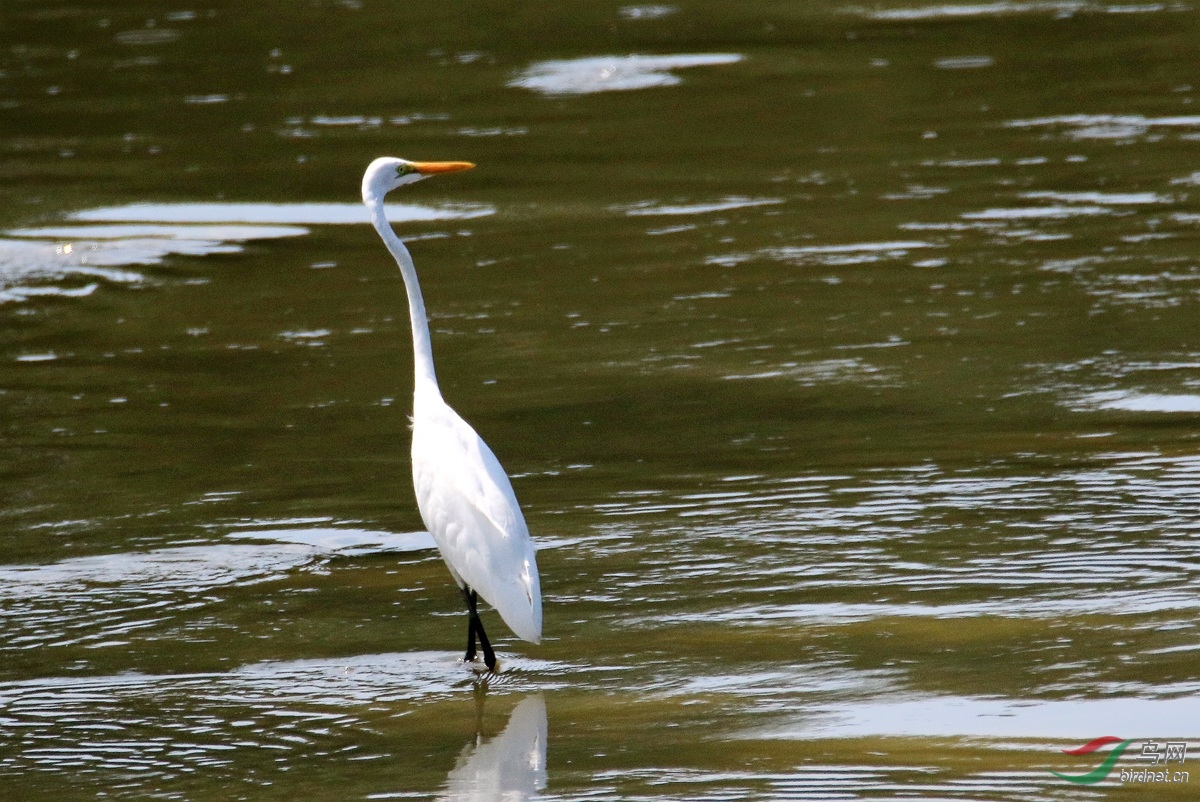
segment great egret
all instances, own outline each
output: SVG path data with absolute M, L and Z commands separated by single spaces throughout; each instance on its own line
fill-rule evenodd
M 385 217 L 383 199 L 389 191 L 436 174 L 473 168 L 469 162 L 414 162 L 382 156 L 369 165 L 363 177 L 362 196 L 373 225 L 400 268 L 407 293 L 414 351 L 415 382 L 412 421 L 412 470 L 418 509 L 468 607 L 468 642 L 464 661 L 475 661 L 477 635 L 488 670 L 497 671 L 497 662 L 477 610 L 478 596 L 492 605 L 518 637 L 536 644 L 541 640 L 542 615 L 539 574 L 532 541 L 509 479 L 496 457 L 479 435 L 443 400 L 436 378 L 424 303 L 412 257 Z

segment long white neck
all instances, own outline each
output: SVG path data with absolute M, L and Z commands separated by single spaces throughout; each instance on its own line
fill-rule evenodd
M 395 233 L 385 216 L 382 200 L 376 197 L 368 197 L 363 199 L 370 213 L 374 227 L 399 266 L 407 292 L 414 353 L 415 386 L 417 391 L 431 389 L 438 392 L 432 353 L 430 335 L 425 308 L 414 263 L 405 245 Z

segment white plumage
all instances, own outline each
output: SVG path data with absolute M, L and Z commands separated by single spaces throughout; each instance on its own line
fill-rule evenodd
M 414 400 L 412 466 L 418 506 L 426 526 L 433 535 L 456 583 L 474 590 L 495 608 L 514 633 L 526 641 L 541 642 L 541 606 L 539 577 L 533 545 L 508 477 L 487 444 L 438 394 L 418 392 Z
M 418 508 L 452 575 L 467 599 L 469 616 L 467 660 L 474 659 L 476 633 L 480 639 L 488 669 L 496 670 L 496 660 L 475 609 L 475 592 L 494 607 L 518 637 L 539 644 L 542 625 L 540 583 L 534 547 L 507 474 L 481 437 L 443 400 L 436 379 L 424 305 L 412 258 L 383 215 L 383 197 L 392 189 L 437 173 L 467 169 L 473 165 L 463 162 L 415 162 L 383 157 L 370 164 L 363 178 L 362 195 L 373 224 L 400 268 L 407 290 L 414 347 L 415 384 L 412 423 L 412 468 Z

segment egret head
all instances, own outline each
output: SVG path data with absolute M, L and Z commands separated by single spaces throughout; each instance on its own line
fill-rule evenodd
M 381 200 L 390 191 L 406 184 L 410 184 L 435 174 L 465 170 L 475 166 L 469 162 L 417 162 L 391 157 L 381 157 L 374 160 L 368 167 L 363 177 L 362 190 L 364 201 Z

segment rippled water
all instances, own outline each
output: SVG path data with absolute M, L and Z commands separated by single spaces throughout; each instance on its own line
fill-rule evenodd
M 324 2 L 304 5 L 8 4 L 0 8 L 0 457 L 0 797 L 7 799 L 1093 799 L 1188 799 L 1197 741 L 1200 578 L 1200 298 L 1196 10 L 1186 4 L 1069 2 L 532 4 L 512 8 Z M 478 169 L 396 193 L 387 213 L 412 247 L 425 290 L 442 390 L 507 465 L 540 549 L 546 640 L 538 647 L 517 640 L 486 610 L 504 671 L 490 678 L 459 662 L 464 622 L 459 598 L 414 509 L 407 459 L 411 353 L 402 285 L 358 203 L 360 171 L 377 155 L 474 160 Z M 1063 754 L 1106 734 L 1131 743 L 1097 784 L 1072 784 L 1116 751 Z

